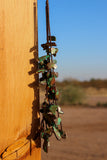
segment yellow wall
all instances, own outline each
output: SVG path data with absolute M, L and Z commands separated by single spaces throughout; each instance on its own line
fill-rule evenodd
M 33 0 L 0 0 L 0 153 L 9 145 L 22 136 L 26 136 L 30 134 L 32 119 L 32 103 L 34 99 L 34 92 L 32 88 L 27 86 L 34 81 L 34 75 L 29 75 L 28 73 L 31 69 L 32 65 L 28 61 L 33 58 L 33 53 L 29 53 L 30 48 L 34 46 L 34 25 L 33 4 Z M 32 155 L 25 158 L 27 160 L 40 160 L 40 149 L 35 149 Z M 36 119 L 38 117 L 35 115 Z

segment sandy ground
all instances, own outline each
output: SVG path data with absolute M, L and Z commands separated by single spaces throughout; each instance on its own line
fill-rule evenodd
M 96 109 L 94 108 L 87 108 L 69 107 L 65 107 L 63 108 L 64 114 L 62 118 L 63 120 L 63 126 L 67 133 L 67 139 L 60 142 L 55 139 L 54 136 L 50 139 L 51 145 L 49 149 L 49 153 L 47 154 L 42 151 L 42 160 L 107 160 L 107 109 L 101 108 Z
M 91 95 L 93 96 L 86 96 L 86 104 L 93 106 L 98 105 L 96 104 L 100 103 L 102 104 L 107 103 L 107 96 L 95 95 L 97 96 L 93 95 L 95 96 Z

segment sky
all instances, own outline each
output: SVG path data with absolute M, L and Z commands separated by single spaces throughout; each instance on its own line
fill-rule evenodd
M 56 36 L 56 40 L 57 46 L 59 50 L 56 57 L 57 61 L 57 67 L 58 65 L 57 71 L 59 72 L 59 76 L 58 80 L 61 80 L 68 79 L 72 78 L 80 80 L 88 80 L 92 78 L 99 79 L 97 78 L 103 79 L 107 79 L 107 0 L 49 0 L 51 34 Z M 45 0 L 38 0 L 38 25 L 39 47 L 39 56 L 44 56 L 42 55 L 47 54 L 42 50 L 41 45 L 41 44 L 46 42 L 46 31 L 45 4 Z

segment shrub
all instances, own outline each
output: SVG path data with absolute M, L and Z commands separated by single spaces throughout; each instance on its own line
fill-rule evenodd
M 107 107 L 107 101 L 106 103 L 102 103 L 98 102 L 97 105 L 97 107 Z
M 78 104 L 82 104 L 84 97 L 85 99 L 85 92 L 84 91 L 81 87 L 69 85 L 65 87 L 64 87 L 61 92 L 61 96 L 59 102 L 61 105 L 66 104 L 67 105 Z
M 101 103 L 99 101 L 96 105 L 98 106 L 96 107 L 100 107 L 101 105 Z
M 107 102 L 105 103 L 103 103 L 103 107 L 107 107 Z

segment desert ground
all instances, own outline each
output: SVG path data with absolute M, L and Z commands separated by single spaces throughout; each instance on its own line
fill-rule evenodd
M 62 117 L 63 123 L 63 127 L 67 134 L 67 138 L 66 140 L 58 141 L 54 138 L 54 134 L 50 140 L 51 147 L 50 145 L 49 149 L 49 153 L 47 155 L 42 149 L 42 160 L 107 160 L 107 108 L 86 107 L 82 107 L 74 106 L 75 107 L 68 106 L 64 106 L 63 108 L 64 114 Z

